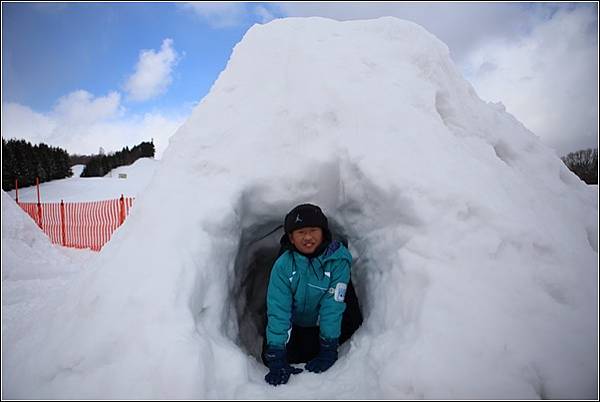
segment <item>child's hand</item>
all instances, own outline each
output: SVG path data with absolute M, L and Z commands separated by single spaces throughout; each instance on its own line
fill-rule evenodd
M 286 384 L 289 379 L 291 374 L 297 374 L 302 373 L 303 369 L 293 367 L 289 365 L 286 367 L 275 369 L 270 369 L 270 372 L 265 376 L 265 380 L 270 384 L 276 386 L 282 384 Z
M 287 383 L 291 374 L 300 374 L 304 369 L 294 368 L 287 363 L 286 350 L 284 349 L 269 347 L 266 352 L 265 359 L 267 361 L 270 371 L 266 374 L 265 381 L 274 386 Z
M 337 351 L 338 345 L 338 339 L 333 339 L 327 340 L 320 337 L 320 351 L 318 355 L 313 359 L 307 363 L 305 367 L 308 371 L 316 373 L 320 373 L 325 371 L 333 365 L 337 359 L 338 355 Z

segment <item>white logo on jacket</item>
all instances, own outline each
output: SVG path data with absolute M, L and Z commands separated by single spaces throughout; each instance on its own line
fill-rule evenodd
M 347 284 L 339 282 L 336 286 L 334 292 L 334 300 L 338 302 L 343 302 L 344 300 L 347 287 Z

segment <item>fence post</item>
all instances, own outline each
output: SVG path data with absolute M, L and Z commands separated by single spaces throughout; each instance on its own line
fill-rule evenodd
M 16 201 L 17 205 L 19 203 L 18 192 L 18 180 L 19 179 L 15 178 L 15 183 L 16 197 Z
M 61 217 L 61 225 L 62 245 L 67 247 L 66 242 L 66 232 L 65 213 L 65 208 L 63 200 L 61 199 L 60 211 Z
M 43 231 L 42 222 L 42 209 L 40 200 L 39 181 L 39 177 L 36 177 L 37 196 L 38 198 L 37 208 L 38 216 L 38 225 Z
M 120 224 L 118 225 L 122 225 L 124 223 L 125 217 L 125 205 L 123 193 L 120 198 Z
M 36 184 L 37 194 L 38 204 L 40 204 L 40 196 L 39 181 L 39 177 L 36 177 Z

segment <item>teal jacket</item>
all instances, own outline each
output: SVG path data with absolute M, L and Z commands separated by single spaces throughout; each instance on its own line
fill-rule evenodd
M 295 251 L 287 250 L 275 261 L 271 274 L 267 292 L 267 311 L 268 319 L 266 335 L 268 345 L 283 348 L 288 341 L 292 323 L 303 327 L 320 326 L 320 337 L 327 339 L 339 338 L 341 330 L 341 322 L 343 313 L 346 307 L 344 300 L 346 288 L 350 278 L 350 270 L 352 257 L 348 250 L 340 242 L 333 240 L 320 256 L 311 259 Z

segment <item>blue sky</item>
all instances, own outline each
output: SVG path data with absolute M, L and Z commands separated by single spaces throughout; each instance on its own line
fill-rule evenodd
M 73 90 L 84 89 L 99 97 L 113 90 L 124 90 L 125 82 L 133 73 L 141 51 L 145 49 L 159 51 L 163 40 L 170 38 L 177 56 L 173 65 L 172 82 L 167 92 L 148 101 L 125 101 L 126 106 L 134 111 L 142 111 L 154 108 L 177 108 L 183 103 L 197 102 L 200 95 L 207 93 L 211 85 L 225 66 L 232 49 L 251 25 L 257 21 L 253 14 L 233 25 L 215 28 L 182 3 L 93 3 L 63 4 L 43 3 L 39 4 L 9 3 L 3 5 L 3 55 L 4 101 L 21 103 L 41 111 L 50 110 L 58 98 Z
M 161 153 L 169 138 L 190 114 L 194 105 L 202 99 L 225 66 L 234 46 L 254 23 L 266 23 L 274 18 L 292 16 L 321 16 L 341 20 L 373 18 L 392 15 L 419 23 L 447 44 L 458 67 L 484 100 L 502 102 L 510 112 L 560 154 L 588 147 L 597 147 L 598 88 L 598 10 L 595 3 L 212 3 L 10 3 L 2 2 L 2 135 L 62 146 L 72 153 L 93 153 L 100 147 L 114 151 L 152 137 Z

